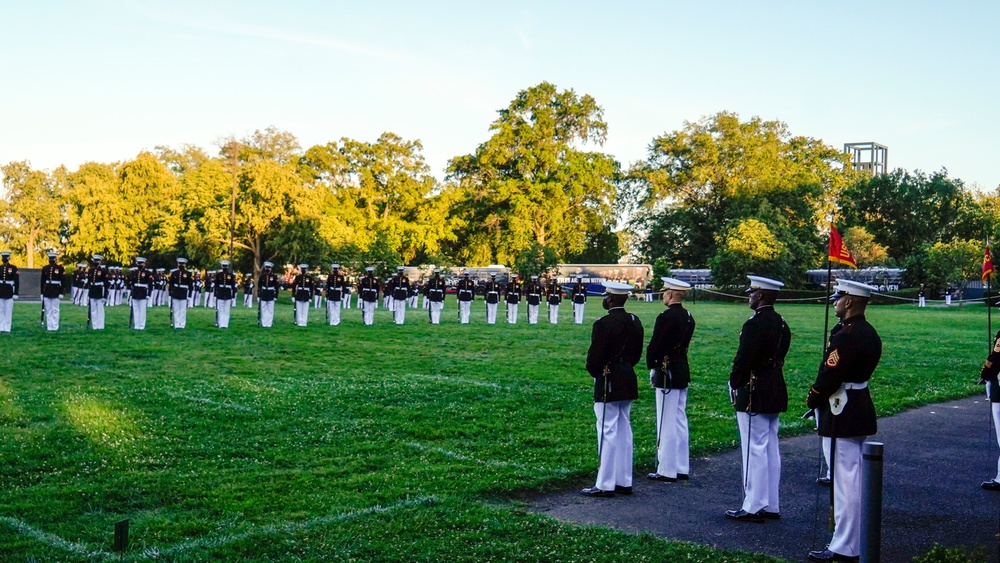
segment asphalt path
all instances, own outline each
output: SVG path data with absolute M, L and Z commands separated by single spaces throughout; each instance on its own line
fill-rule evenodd
M 936 543 L 949 547 L 985 547 L 989 561 L 999 561 L 1000 492 L 983 491 L 979 483 L 995 476 L 998 448 L 992 435 L 988 401 L 981 396 L 923 407 L 879 420 L 879 433 L 868 441 L 884 443 L 882 562 L 907 562 L 927 553 Z M 781 519 L 758 524 L 726 520 L 724 511 L 741 508 L 740 453 L 736 450 L 691 460 L 691 480 L 672 483 L 655 482 L 636 474 L 633 495 L 607 499 L 582 497 L 577 490 L 548 494 L 530 501 L 531 509 L 563 521 L 616 528 L 631 532 L 648 532 L 664 538 L 768 554 L 794 561 L 803 561 L 810 549 L 823 549 L 829 540 L 828 524 L 829 488 L 818 486 L 820 446 L 816 435 L 781 439 L 782 472 L 781 493 Z

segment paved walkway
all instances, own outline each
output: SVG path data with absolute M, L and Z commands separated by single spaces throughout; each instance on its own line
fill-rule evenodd
M 926 554 L 936 542 L 946 546 L 985 546 L 991 561 L 996 561 L 1000 545 L 996 536 L 1000 519 L 1000 492 L 982 491 L 979 483 L 995 475 L 997 447 L 992 439 L 988 404 L 984 398 L 976 397 L 916 409 L 879 421 L 879 434 L 870 440 L 885 443 L 882 561 L 891 563 L 912 561 L 914 557 Z M 724 518 L 725 509 L 738 509 L 742 500 L 740 484 L 740 456 L 737 450 L 692 460 L 691 481 L 661 484 L 636 475 L 634 496 L 598 499 L 583 497 L 576 490 L 550 494 L 533 500 L 532 509 L 560 520 L 613 527 L 633 532 L 646 531 L 664 538 L 695 542 L 718 547 L 764 553 L 800 562 L 810 549 L 822 549 L 829 540 L 827 524 L 829 489 L 815 485 L 820 441 L 813 435 L 782 440 L 781 520 L 758 524 L 734 522 Z

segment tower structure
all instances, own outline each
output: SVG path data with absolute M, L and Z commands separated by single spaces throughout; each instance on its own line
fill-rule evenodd
M 845 143 L 844 148 L 844 152 L 850 155 L 851 161 L 855 169 L 861 171 L 865 172 L 873 176 L 886 173 L 888 169 L 887 164 L 888 147 L 874 142 L 861 142 L 859 143 Z

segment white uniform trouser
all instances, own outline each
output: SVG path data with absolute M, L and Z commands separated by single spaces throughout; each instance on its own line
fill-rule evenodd
M 430 320 L 431 324 L 440 324 L 440 320 L 443 309 L 443 302 L 439 302 L 431 301 L 429 305 L 429 310 Z
M 510 324 L 516 324 L 517 318 L 518 304 L 514 303 L 508 303 L 506 307 L 507 313 L 507 322 Z
M 217 326 L 220 328 L 228 328 L 231 314 L 231 309 L 235 299 L 217 299 L 216 304 L 216 312 Z
M 689 474 L 689 443 L 688 422 L 686 414 L 686 407 L 687 389 L 655 389 L 656 424 L 658 433 L 657 467 L 656 474 L 676 478 L 678 474 Z
M 404 324 L 405 320 L 406 306 L 406 299 L 398 300 L 393 299 L 392 303 L 393 305 L 394 319 L 396 324 L 400 325 Z
M 951 305 L 952 297 L 952 295 L 951 294 L 947 294 L 945 297 L 946 305 L 949 306 Z
M 429 304 L 430 302 L 429 298 L 427 296 L 423 296 L 423 305 L 422 303 L 423 308 L 428 309 L 430 308 Z
M 550 303 L 548 310 L 548 319 L 551 324 L 558 324 L 558 316 L 559 306 L 558 304 L 552 305 Z
M 186 299 L 172 299 L 171 308 L 173 319 L 173 328 L 177 329 L 181 329 L 185 328 L 186 324 L 187 303 Z
M 310 304 L 310 300 L 302 301 L 294 300 L 295 316 L 295 324 L 302 327 L 307 326 Z
M 252 308 L 253 306 L 253 293 L 245 293 L 244 296 L 244 306 L 247 308 Z
M 826 469 L 825 476 L 828 480 L 830 477 L 830 471 L 831 443 L 831 438 L 827 437 L 821 437 L 821 442 L 823 453 L 825 465 Z
M 742 468 L 745 487 L 742 509 L 749 513 L 755 513 L 767 508 L 769 512 L 780 512 L 779 492 L 781 465 L 778 440 L 779 418 L 777 414 L 758 414 L 753 416 L 745 412 L 736 412 L 741 440 Z
M 106 304 L 106 298 L 89 298 L 90 325 L 93 330 L 103 330 L 105 327 L 105 313 L 104 309 Z
M 834 514 L 835 530 L 828 548 L 835 553 L 852 557 L 860 555 L 861 514 L 861 470 L 862 448 L 865 438 L 837 438 L 835 448 L 835 473 L 833 481 L 834 493 Z
M 991 405 L 992 416 L 995 429 L 995 436 L 999 446 L 1000 444 L 1000 403 L 990 403 Z M 997 472 L 996 476 L 993 480 L 1000 483 L 1000 457 L 998 457 L 997 468 Z M 992 383 L 988 383 L 988 387 L 992 385 Z
M 575 324 L 583 324 L 585 303 L 574 303 L 573 306 L 574 316 L 574 320 Z
M 365 325 L 374 325 L 374 316 L 375 310 L 377 303 L 376 301 L 366 301 L 362 300 L 361 303 L 363 314 L 363 321 Z
M 132 328 L 139 330 L 144 330 L 146 322 L 146 316 L 148 304 L 148 299 L 132 299 L 130 305 L 130 311 Z
M 42 299 L 45 312 L 46 324 L 47 331 L 57 331 L 59 327 L 60 313 L 60 308 L 61 298 L 44 298 Z
M 469 324 L 471 312 L 471 301 L 459 301 L 458 304 L 459 308 L 460 324 Z
M 540 305 L 527 304 L 527 312 L 528 320 L 529 324 L 537 324 L 538 320 L 538 314 Z
M 343 307 L 343 308 L 348 309 L 352 308 L 351 307 L 352 294 L 350 293 L 345 292 L 342 297 Z
M 633 437 L 630 422 L 631 401 L 615 401 L 606 403 L 595 402 L 594 407 L 598 445 L 600 456 L 599 468 L 595 487 L 606 491 L 614 490 L 616 486 L 631 487 L 633 470 Z
M 418 295 L 414 295 L 409 298 L 409 306 L 412 308 L 417 308 L 418 306 Z M 427 308 L 425 302 L 425 307 L 423 308 Z
M 7 298 L 5 299 L 0 299 L 0 332 L 5 333 L 11 332 L 12 321 L 13 303 L 14 302 L 13 298 Z
M 322 300 L 323 298 L 322 294 L 318 294 L 313 297 L 313 307 L 319 309 L 317 308 L 321 308 L 322 304 Z
M 340 324 L 341 310 L 342 301 L 338 300 L 331 300 L 327 299 L 327 313 L 329 325 L 335 326 Z
M 263 300 L 259 302 L 259 317 L 260 327 L 269 328 L 273 325 L 275 301 L 273 300 Z
M 486 303 L 487 317 L 487 324 L 495 324 L 496 322 L 498 303 Z
M 75 305 L 79 304 L 78 303 L 79 293 L 79 288 L 75 287 L 76 286 L 71 286 L 71 302 Z
M 926 305 L 926 301 L 925 297 L 921 296 L 920 295 L 918 306 L 921 307 L 925 307 Z

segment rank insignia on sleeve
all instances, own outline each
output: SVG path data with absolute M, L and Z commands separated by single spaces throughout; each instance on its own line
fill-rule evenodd
M 829 355 L 825 363 L 829 368 L 834 368 L 838 365 L 840 357 L 838 352 L 835 348 Z

